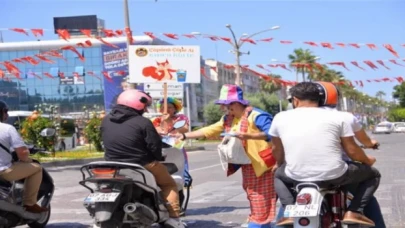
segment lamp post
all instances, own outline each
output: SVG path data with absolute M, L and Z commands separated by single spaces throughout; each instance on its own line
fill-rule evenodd
M 233 53 L 235 54 L 236 60 L 236 75 L 235 84 L 239 86 L 241 85 L 241 77 L 240 60 L 240 56 L 244 54 L 250 54 L 250 52 L 244 53 L 243 54 L 240 50 L 242 46 L 246 41 L 247 40 L 255 36 L 268 31 L 275 30 L 281 28 L 278 26 L 274 26 L 271 28 L 267 29 L 254 33 L 251 35 L 244 34 L 241 38 L 240 36 L 239 40 L 237 39 L 235 34 L 230 24 L 225 25 L 230 31 L 231 32 L 234 43 L 230 43 L 233 47 Z
M 270 31 L 279 29 L 281 27 L 279 26 L 274 26 L 270 28 L 251 34 L 253 35 L 243 34 L 238 40 L 230 24 L 225 25 L 230 31 L 232 35 L 233 43 L 229 43 L 232 45 L 233 50 L 229 51 L 235 54 L 236 60 L 236 66 L 235 64 L 236 69 L 236 73 L 235 84 L 239 86 L 241 85 L 241 77 L 240 60 L 240 56 L 244 54 L 250 54 L 250 52 L 243 53 L 240 50 L 244 43 L 251 38 L 262 33 Z M 202 35 L 202 34 L 198 32 L 194 32 L 191 34 L 196 35 Z

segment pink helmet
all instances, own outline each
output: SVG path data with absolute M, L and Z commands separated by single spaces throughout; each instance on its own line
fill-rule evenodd
M 128 89 L 120 94 L 117 100 L 117 104 L 126 106 L 134 109 L 140 111 L 142 111 L 147 107 L 152 104 L 152 99 L 149 95 L 144 92 L 134 89 Z

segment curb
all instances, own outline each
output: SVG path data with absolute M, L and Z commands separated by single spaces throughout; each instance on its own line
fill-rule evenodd
M 73 160 L 59 161 L 45 162 L 41 163 L 42 167 L 47 168 L 61 167 L 66 166 L 70 166 L 83 165 L 87 164 L 91 162 L 102 161 L 105 159 L 103 158 L 90 158 L 88 159 L 81 159 Z M 196 148 L 188 149 L 187 152 L 194 152 L 198 151 L 205 150 L 205 147 L 194 147 Z

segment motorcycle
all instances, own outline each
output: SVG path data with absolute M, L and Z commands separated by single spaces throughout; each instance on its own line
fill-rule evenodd
M 178 228 L 170 223 L 169 215 L 164 202 L 160 195 L 160 189 L 157 185 L 153 175 L 143 167 L 139 165 L 130 163 L 101 161 L 87 164 L 80 169 L 83 180 L 78 183 L 92 192 L 84 199 L 84 206 L 94 220 L 94 227 L 107 228 L 138 227 L 137 228 L 151 227 L 154 224 L 159 224 L 166 228 Z M 163 148 L 163 152 L 164 161 L 160 161 L 166 167 L 176 183 L 178 188 L 179 193 L 183 191 L 184 183 L 183 179 L 185 159 L 183 153 L 178 148 L 183 147 L 178 145 L 179 141 L 175 140 L 169 136 L 162 136 Z M 187 123 L 184 121 L 179 121 L 174 124 L 172 131 L 182 127 Z M 186 205 L 188 202 L 189 193 L 186 200 Z
M 24 180 L 10 182 L 0 179 L 0 228 L 9 228 L 27 224 L 31 228 L 45 228 L 51 216 L 51 207 L 50 203 L 52 199 L 54 191 L 54 186 L 52 178 L 47 171 L 43 168 L 43 177 L 38 196 L 38 205 L 50 209 L 46 212 L 38 214 L 25 211 L 22 200 L 24 185 Z M 56 130 L 51 128 L 43 129 L 40 134 L 43 137 L 50 137 L 55 136 Z M 29 146 L 30 154 L 34 154 L 42 150 L 31 145 Z M 12 152 L 13 161 L 18 161 L 16 153 Z M 39 164 L 37 160 L 32 161 Z
M 295 205 L 286 205 L 284 212 L 284 217 L 294 218 L 294 228 L 340 228 L 361 227 L 365 227 L 364 225 L 352 224 L 342 224 L 343 217 L 353 196 L 342 187 L 344 186 L 320 186 L 314 183 L 307 182 L 298 184 L 295 187 L 295 191 L 298 192 Z M 371 149 L 379 149 L 379 144 L 377 144 Z M 360 147 L 364 148 L 366 147 L 362 146 Z

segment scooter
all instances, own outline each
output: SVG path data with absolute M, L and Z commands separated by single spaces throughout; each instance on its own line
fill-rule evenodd
M 0 179 L 0 228 L 9 228 L 27 224 L 31 228 L 45 228 L 51 216 L 51 204 L 50 206 L 54 191 L 54 186 L 52 178 L 47 171 L 43 168 L 43 177 L 38 196 L 38 205 L 50 209 L 46 212 L 38 214 L 24 211 L 22 199 L 24 186 L 24 180 L 10 182 Z M 43 137 L 50 137 L 55 136 L 56 130 L 51 128 L 46 128 L 39 134 Z M 29 146 L 30 153 L 34 154 L 42 150 L 32 146 Z M 16 153 L 12 152 L 13 161 L 18 161 Z M 39 164 L 37 160 L 32 161 Z
M 335 228 L 366 227 L 355 224 L 342 224 L 343 217 L 352 198 L 351 194 L 344 190 L 342 186 L 320 186 L 314 183 L 307 182 L 305 183 L 301 183 L 296 185 L 295 189 L 298 193 L 295 205 L 287 205 L 284 211 L 284 217 L 290 217 L 294 218 L 294 228 Z M 371 149 L 378 149 L 379 145 L 378 143 Z M 362 148 L 366 148 L 363 145 Z
M 170 222 L 169 215 L 164 202 L 160 195 L 160 189 L 157 185 L 153 175 L 143 167 L 139 165 L 130 163 L 100 161 L 102 162 L 93 162 L 83 166 L 80 170 L 82 174 L 83 180 L 78 183 L 92 192 L 84 200 L 84 206 L 94 220 L 94 227 L 105 228 L 115 228 L 132 227 L 143 228 L 150 227 L 154 224 L 159 224 L 166 228 L 178 228 Z M 177 141 L 168 136 L 162 137 L 163 147 L 164 161 L 162 161 L 175 181 L 179 192 L 183 190 L 184 184 L 183 176 L 185 159 L 182 152 L 176 148 Z M 177 121 L 172 130 L 181 128 L 185 125 L 186 121 Z

